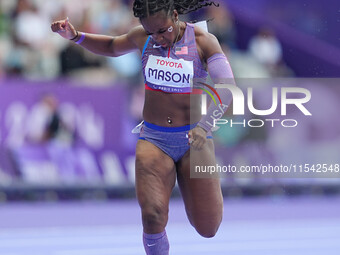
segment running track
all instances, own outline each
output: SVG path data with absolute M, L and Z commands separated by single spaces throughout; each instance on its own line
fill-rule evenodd
M 234 199 L 225 199 L 224 219 L 217 236 L 212 239 L 206 239 L 199 237 L 187 221 L 181 200 L 171 200 L 169 224 L 167 230 L 171 245 L 171 255 L 199 255 L 203 254 L 214 255 L 317 255 L 338 255 L 340 250 L 340 197 L 327 198 L 323 197 L 313 198 L 300 197 L 291 199 L 285 198 Z M 116 201 L 107 202 L 27 203 L 0 204 L 0 255 L 143 255 L 139 209 L 135 200 Z

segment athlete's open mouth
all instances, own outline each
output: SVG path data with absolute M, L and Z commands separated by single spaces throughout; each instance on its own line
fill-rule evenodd
M 159 45 L 163 47 L 167 47 L 168 43 L 164 41 L 157 43 Z

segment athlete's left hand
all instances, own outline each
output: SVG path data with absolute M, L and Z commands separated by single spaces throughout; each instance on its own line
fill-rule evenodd
M 206 142 L 207 138 L 206 139 L 207 133 L 202 127 L 196 126 L 196 127 L 189 131 L 188 135 L 189 141 L 190 146 L 195 149 L 197 150 L 201 150 Z

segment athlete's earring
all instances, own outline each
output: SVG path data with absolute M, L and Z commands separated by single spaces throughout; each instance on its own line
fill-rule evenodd
M 168 28 L 168 32 L 170 32 L 170 34 L 173 30 L 173 26 L 171 26 Z

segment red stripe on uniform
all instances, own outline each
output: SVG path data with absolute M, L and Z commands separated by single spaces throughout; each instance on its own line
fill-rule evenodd
M 202 94 L 203 92 L 202 90 L 194 88 L 193 87 L 192 92 L 179 93 L 173 92 L 168 92 L 164 91 L 151 88 L 146 84 L 145 85 L 145 89 L 147 90 L 156 91 L 160 91 L 165 93 L 178 94 Z

